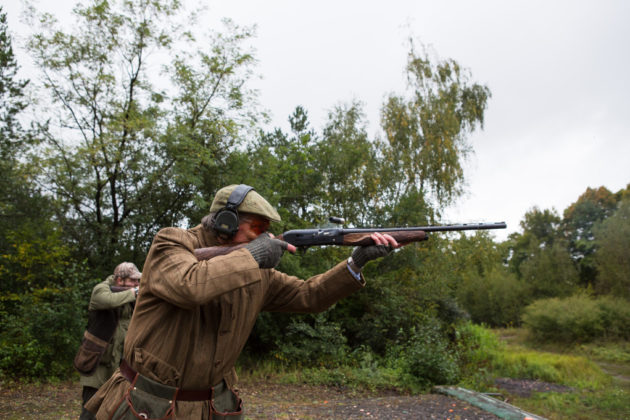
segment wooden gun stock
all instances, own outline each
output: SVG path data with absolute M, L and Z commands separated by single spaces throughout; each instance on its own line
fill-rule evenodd
M 404 245 L 413 242 L 417 242 L 429 239 L 425 232 L 421 230 L 417 231 L 391 231 L 383 230 L 378 232 L 382 234 L 388 234 L 394 238 L 398 243 Z M 372 245 L 373 241 L 370 237 L 371 233 L 348 233 L 343 236 L 343 246 L 363 246 Z
M 194 250 L 195 257 L 200 261 L 207 260 L 211 259 L 215 257 L 228 254 L 243 247 L 247 244 L 244 243 L 233 246 L 218 246 L 203 248 L 199 248 Z

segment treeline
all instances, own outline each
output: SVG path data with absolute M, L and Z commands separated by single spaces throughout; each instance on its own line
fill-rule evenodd
M 419 225 L 439 222 L 443 210 L 462 196 L 465 177 L 462 164 L 472 150 L 468 135 L 481 127 L 490 92 L 454 60 L 443 60 L 410 42 L 407 65 L 408 89 L 387 95 L 381 107 L 381 132 L 371 139 L 361 102 L 333 105 L 321 130 L 310 126 L 307 110 L 298 105 L 289 117 L 290 130 L 265 129 L 265 113 L 249 83 L 255 72 L 255 57 L 248 43 L 256 33 L 226 20 L 224 30 L 196 39 L 189 30 L 193 23 L 176 2 L 154 1 L 94 2 L 75 8 L 76 30 L 59 29 L 53 17 L 31 11 L 34 32 L 26 45 L 39 70 L 37 80 L 20 80 L 4 13 L 0 13 L 0 132 L 3 178 L 0 185 L 0 376 L 16 377 L 62 377 L 72 373 L 71 363 L 85 325 L 90 289 L 122 261 L 133 261 L 141 268 L 153 236 L 162 226 L 195 226 L 207 212 L 216 189 L 231 183 L 251 184 L 278 209 L 284 221 L 271 228 L 277 232 L 325 223 L 329 215 L 343 216 L 351 226 Z M 554 211 L 534 209 L 524 216 L 523 232 L 498 245 L 486 231 L 471 235 L 434 235 L 429 242 L 408 246 L 365 270 L 370 286 L 320 315 L 262 314 L 249 342 L 244 361 L 270 359 L 287 365 L 330 366 L 345 364 L 387 367 L 413 384 L 452 383 L 463 374 L 475 336 L 466 319 L 493 325 L 519 325 L 526 317 L 526 307 L 542 298 L 569 297 L 582 290 L 594 296 L 628 291 L 627 246 L 618 248 L 615 235 L 627 228 L 627 189 L 613 194 L 603 188 L 583 194 L 561 219 Z M 284 256 L 278 269 L 304 278 L 322 272 L 348 256 L 350 249 L 332 246 Z M 613 251 L 622 249 L 621 264 L 608 263 L 619 259 Z
M 535 207 L 526 213 L 521 223 L 522 233 L 515 233 L 500 245 L 502 264 L 490 266 L 467 280 L 458 290 L 459 300 L 470 313 L 474 321 L 493 326 L 519 326 L 523 321 L 532 326 L 538 326 L 542 312 L 555 310 L 556 305 L 562 305 L 557 299 L 580 295 L 581 299 L 573 300 L 573 306 L 569 305 L 563 315 L 567 322 L 579 323 L 583 318 L 581 308 L 591 307 L 596 296 L 611 296 L 630 300 L 630 219 L 630 185 L 614 194 L 605 187 L 589 188 L 560 215 L 553 209 L 540 209 Z M 563 325 L 565 331 L 557 336 L 578 339 L 595 339 L 595 334 L 584 331 L 582 335 L 576 330 L 579 326 Z M 598 319 L 600 334 L 606 335 L 606 320 Z M 608 334 L 614 337 L 617 328 L 608 329 Z M 547 334 L 534 328 L 536 334 Z M 627 338 L 627 332 L 616 335 Z M 551 317 L 561 322 L 557 314 Z M 534 302 L 538 304 L 530 306 L 529 311 L 525 308 Z M 608 318 L 615 318 L 610 312 Z M 629 319 L 618 320 L 627 323 Z

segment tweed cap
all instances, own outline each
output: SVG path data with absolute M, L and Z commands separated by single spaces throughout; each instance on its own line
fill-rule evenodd
M 136 280 L 140 280 L 142 273 L 138 269 L 134 263 L 130 262 L 123 262 L 116 267 L 114 271 L 114 276 L 124 279 L 124 278 L 128 278 Z
M 280 222 L 281 220 L 280 216 L 270 203 L 254 190 L 251 190 L 245 197 L 242 203 L 238 206 L 237 211 L 242 212 L 256 214 L 275 222 Z M 234 190 L 239 185 L 230 185 L 221 189 L 217 192 L 211 205 L 210 212 L 217 212 L 226 206 L 229 197 Z

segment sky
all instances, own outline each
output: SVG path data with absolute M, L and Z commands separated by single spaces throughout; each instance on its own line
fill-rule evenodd
M 257 72 L 263 77 L 253 85 L 260 91 L 260 104 L 270 112 L 272 127 L 288 128 L 287 118 L 299 104 L 306 109 L 314 129 L 320 130 L 333 106 L 358 100 L 363 102 L 371 138 L 379 134 L 379 111 L 386 95 L 405 92 L 405 68 L 409 37 L 431 48 L 440 59 L 453 59 L 469 70 L 473 81 L 487 86 L 491 92 L 483 129 L 472 134 L 469 139 L 474 152 L 465 167 L 466 193 L 445 215 L 445 223 L 506 222 L 508 229 L 494 232 L 497 240 L 504 240 L 509 233 L 521 231 L 519 223 L 531 208 L 554 209 L 560 214 L 588 188 L 604 186 L 614 193 L 630 184 L 630 26 L 630 1 L 621 0 L 526 0 L 431 1 L 419 0 L 345 0 L 308 2 L 284 0 L 199 0 L 209 8 L 201 22 L 214 27 L 220 17 L 228 17 L 240 25 L 257 25 L 256 37 L 252 41 L 258 61 Z M 28 29 L 19 21 L 20 5 L 17 0 L 0 0 L 18 44 Z M 75 2 L 67 0 L 41 1 L 40 8 L 53 12 L 63 20 Z M 27 58 L 18 50 L 20 63 L 27 72 Z

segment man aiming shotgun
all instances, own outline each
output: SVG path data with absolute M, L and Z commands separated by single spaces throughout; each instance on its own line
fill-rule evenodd
M 123 360 L 120 367 L 87 404 L 86 408 L 96 414 L 97 419 L 174 418 L 198 419 L 223 418 L 240 419 L 244 417 L 242 402 L 234 388 L 237 381 L 234 365 L 247 340 L 259 313 L 263 311 L 292 312 L 321 312 L 336 302 L 365 286 L 365 280 L 361 272 L 367 262 L 387 255 L 392 250 L 402 245 L 389 233 L 369 232 L 369 242 L 355 247 L 350 258 L 340 262 L 329 270 L 304 281 L 274 269 L 285 251 L 295 252 L 296 246 L 288 242 L 287 232 L 280 240 L 267 233 L 271 221 L 281 221 L 277 211 L 251 187 L 244 185 L 232 185 L 218 190 L 210 209 L 210 214 L 203 218 L 201 224 L 191 229 L 163 228 L 155 237 L 144 266 L 140 291 L 125 343 Z M 214 248 L 232 248 L 230 252 L 207 259 L 197 259 L 195 249 Z

